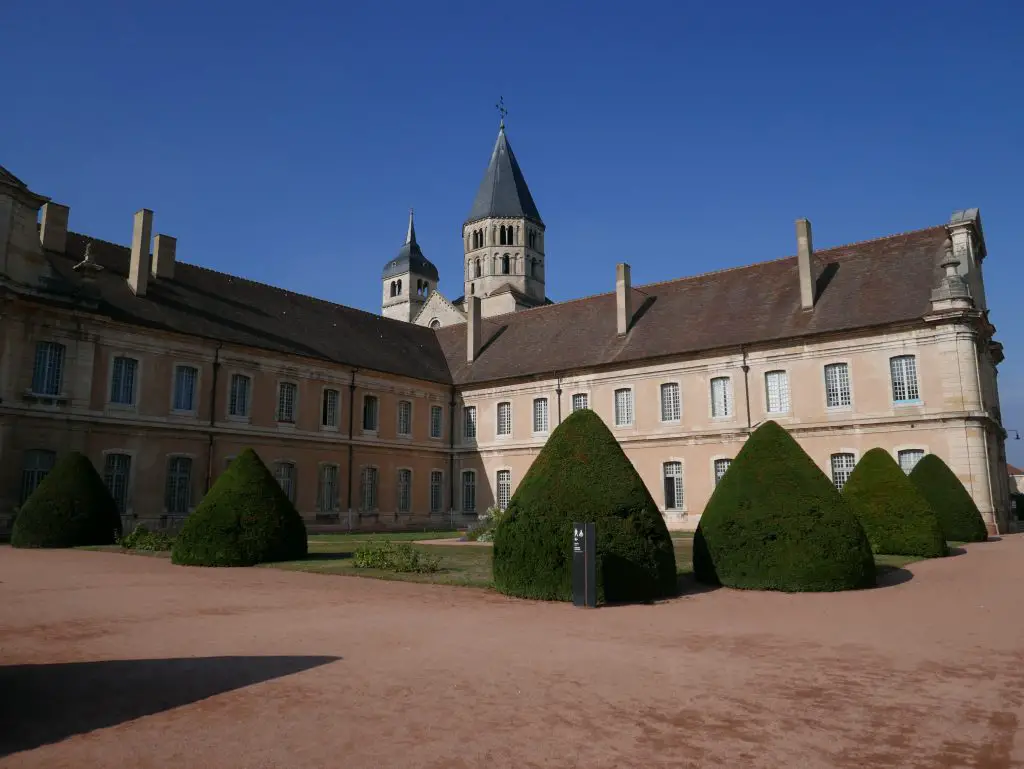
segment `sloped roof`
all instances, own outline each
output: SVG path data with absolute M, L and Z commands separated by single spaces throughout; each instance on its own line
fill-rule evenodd
M 27 189 L 27 185 L 20 179 L 0 164 L 0 183 L 4 183 L 24 189 Z
M 1007 467 L 1008 475 L 1013 476 L 1019 476 L 1024 475 L 1024 471 L 1011 464 L 1007 463 Z
M 522 217 L 533 220 L 539 224 L 543 223 L 521 170 L 506 136 L 503 124 L 500 129 L 490 160 L 465 224 L 489 217 Z
M 410 209 L 409 223 L 405 242 L 396 257 L 387 264 L 383 272 L 383 279 L 387 279 L 407 272 L 439 282 L 439 274 L 435 265 L 426 258 L 416 240 L 413 217 L 413 213 Z

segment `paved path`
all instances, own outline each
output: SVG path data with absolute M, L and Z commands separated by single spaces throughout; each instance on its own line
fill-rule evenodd
M 713 590 L 656 605 L 593 610 L 511 600 L 487 591 L 256 569 L 216 570 L 181 568 L 160 559 L 82 551 L 0 551 L 0 767 L 335 768 L 594 767 L 781 767 L 992 768 L 1022 766 L 1024 698 L 1024 535 L 1010 535 L 998 541 L 967 546 L 965 555 L 909 566 L 909 580 L 870 591 L 832 595 L 791 595 Z

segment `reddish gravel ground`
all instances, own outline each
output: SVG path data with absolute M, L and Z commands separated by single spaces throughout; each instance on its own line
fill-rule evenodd
M 944 560 L 918 563 L 876 590 L 834 595 L 789 595 L 712 590 L 657 605 L 592 610 L 512 600 L 480 590 L 256 569 L 210 570 L 175 567 L 161 559 L 94 552 L 0 550 L 0 767 L 162 767 L 215 769 L 241 767 L 516 767 L 875 767 L 1022 767 L 1024 741 L 1018 723 L 1024 711 L 1024 535 L 1010 535 Z

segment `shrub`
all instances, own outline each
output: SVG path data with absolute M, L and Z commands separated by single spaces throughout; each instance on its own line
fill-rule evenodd
M 406 573 L 434 573 L 440 569 L 440 559 L 417 549 L 410 542 L 402 542 L 369 540 L 358 547 L 354 554 L 353 565 L 357 568 L 375 569 Z
M 946 540 L 967 542 L 984 541 L 988 538 L 987 528 L 975 503 L 967 490 L 946 463 L 935 454 L 928 454 L 917 463 L 910 475 L 911 480 L 929 503 L 936 514 Z
M 940 557 L 947 554 L 946 541 L 934 511 L 889 453 L 880 447 L 870 450 L 861 458 L 843 488 L 842 495 L 860 521 L 874 552 L 879 553 L 930 557 Z
M 307 555 L 307 540 L 304 522 L 277 482 L 253 450 L 245 449 L 219 478 L 192 514 L 188 516 L 173 544 L 172 560 L 175 564 L 213 566 L 248 566 L 264 562 L 301 559 Z
M 494 532 L 505 514 L 505 512 L 495 505 L 486 510 L 484 514 L 480 516 L 477 523 L 469 528 L 466 533 L 466 537 L 467 541 L 489 542 L 493 541 Z
M 70 452 L 62 456 L 20 509 L 14 522 L 10 544 L 16 547 L 34 547 L 57 548 L 87 545 L 112 545 L 121 534 L 122 524 L 117 505 L 90 460 L 79 452 Z
M 695 577 L 702 582 L 738 588 L 789 591 L 834 591 L 869 587 L 875 584 L 874 559 L 864 530 L 832 483 L 784 429 L 769 420 L 752 433 L 717 486 L 703 513 L 694 538 L 693 564 Z
M 140 524 L 129 534 L 118 539 L 117 544 L 126 549 L 160 552 L 172 550 L 173 538 L 161 532 L 151 532 L 145 525 Z
M 533 599 L 572 600 L 572 526 L 575 521 L 593 521 L 596 525 L 596 568 L 598 601 L 648 600 L 672 594 L 676 591 L 676 567 L 673 547 L 665 522 L 644 483 L 605 424 L 595 412 L 585 409 L 571 413 L 553 432 L 521 482 L 494 534 L 493 569 L 495 587 L 506 594 Z

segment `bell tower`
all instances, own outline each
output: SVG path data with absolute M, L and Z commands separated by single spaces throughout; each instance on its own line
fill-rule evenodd
M 413 210 L 410 209 L 408 227 L 406 239 L 397 256 L 385 265 L 382 277 L 383 290 L 382 315 L 389 318 L 410 322 L 414 319 L 426 301 L 431 291 L 436 289 L 440 277 L 435 266 L 425 257 L 416 240 Z

